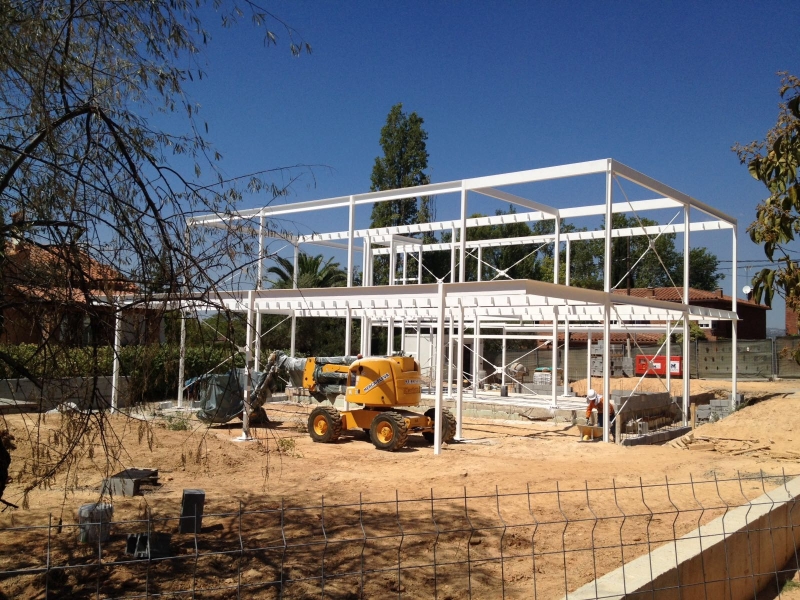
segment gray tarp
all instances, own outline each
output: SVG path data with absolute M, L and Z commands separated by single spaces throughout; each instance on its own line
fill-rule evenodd
M 226 423 L 241 414 L 244 408 L 244 389 L 246 384 L 247 376 L 245 369 L 233 369 L 223 374 L 208 374 L 187 381 L 187 394 L 191 397 L 196 397 L 200 402 L 200 409 L 197 414 L 198 419 L 206 423 Z M 253 398 L 257 397 L 266 378 L 266 373 L 252 372 L 253 390 Z

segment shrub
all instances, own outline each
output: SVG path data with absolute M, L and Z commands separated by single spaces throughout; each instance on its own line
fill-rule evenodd
M 33 344 L 0 345 L 0 350 L 7 358 L 0 361 L 0 379 L 13 379 L 23 376 L 12 364 L 21 364 L 37 379 L 51 379 L 73 377 L 111 376 L 113 372 L 113 347 L 76 347 L 54 346 L 40 347 Z M 129 378 L 130 390 L 134 401 L 149 401 L 175 397 L 177 392 L 180 350 L 178 345 L 146 346 L 129 346 L 122 348 L 120 354 L 121 374 Z M 231 349 L 223 346 L 203 347 L 187 347 L 185 357 L 185 379 L 196 377 L 208 372 L 222 373 L 233 367 L 244 367 L 244 357 L 237 353 L 231 361 Z

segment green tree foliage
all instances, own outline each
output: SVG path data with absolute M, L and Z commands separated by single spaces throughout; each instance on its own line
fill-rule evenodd
M 676 234 L 662 234 L 658 236 L 621 237 L 612 239 L 612 262 L 611 285 L 616 289 L 683 286 L 683 253 L 676 250 L 675 242 Z M 604 239 L 573 242 L 571 248 L 571 285 L 593 289 L 603 289 Z M 690 249 L 689 266 L 691 287 L 710 291 L 716 289 L 724 275 L 718 272 L 719 260 L 704 247 Z M 652 219 L 629 217 L 623 214 L 614 214 L 612 221 L 614 228 L 628 228 L 653 226 L 659 224 Z M 552 280 L 552 250 L 549 248 L 545 261 L 550 257 L 550 263 L 544 262 L 546 280 Z M 570 225 L 564 225 L 563 231 L 571 231 Z M 553 232 L 552 220 L 548 231 Z
M 342 319 L 323 317 L 305 317 L 296 319 L 296 352 L 303 355 L 312 356 L 339 355 L 344 353 L 345 323 Z M 325 260 L 321 254 L 313 256 L 301 252 L 298 257 L 298 288 L 318 288 L 341 287 L 346 284 L 346 272 L 331 258 Z M 262 329 L 265 333 L 262 338 L 262 348 L 288 350 L 290 337 L 290 323 L 282 317 L 263 316 Z M 273 275 L 272 287 L 280 289 L 293 288 L 294 262 L 282 257 L 275 257 L 276 265 L 268 268 L 267 272 Z M 351 339 L 358 340 L 358 332 Z
M 767 305 L 771 307 L 775 291 L 785 299 L 787 307 L 800 313 L 800 271 L 796 257 L 792 255 L 792 244 L 800 230 L 800 178 L 797 173 L 800 162 L 800 79 L 787 73 L 781 73 L 780 96 L 786 100 L 781 106 L 776 125 L 768 131 L 764 140 L 751 142 L 747 145 L 736 144 L 733 148 L 742 164 L 746 164 L 751 175 L 766 186 L 769 196 L 757 206 L 755 221 L 747 228 L 752 241 L 763 246 L 767 258 L 776 264 L 776 268 L 765 268 L 753 278 L 754 297 L 758 302 L 763 298 Z M 794 356 L 800 363 L 800 353 Z
M 571 242 L 570 255 L 570 285 L 590 289 L 603 289 L 602 277 L 598 277 L 596 244 L 584 241 Z M 537 264 L 534 270 L 534 279 L 549 282 L 554 281 L 554 265 L 553 244 L 546 244 L 537 251 Z M 532 228 L 533 235 L 552 235 L 555 230 L 555 220 L 550 220 L 536 222 Z M 562 248 L 559 264 L 559 281 L 563 284 L 566 280 L 566 253 Z M 568 233 L 582 231 L 586 231 L 586 227 L 579 229 L 572 224 L 562 221 L 561 226 L 561 233 Z
M 9 317 L 25 310 L 59 330 L 70 329 L 74 322 L 89 323 L 93 375 L 101 371 L 100 333 L 117 310 L 106 297 L 136 287 L 142 303 L 153 308 L 153 294 L 166 292 L 173 299 L 185 293 L 204 294 L 257 257 L 249 231 L 228 228 L 207 232 L 196 229 L 186 236 L 186 218 L 198 212 L 231 213 L 245 192 L 265 192 L 269 199 L 287 192 L 283 185 L 272 184 L 269 170 L 242 178 L 226 176 L 218 167 L 221 156 L 205 137 L 209 129 L 183 85 L 205 77 L 197 58 L 210 38 L 202 21 L 217 13 L 226 27 L 244 18 L 263 29 L 267 46 L 276 42 L 275 25 L 288 37 L 290 50 L 295 55 L 311 49 L 297 38 L 296 31 L 250 0 L 159 0 L 120 2 L 105 0 L 0 0 L 0 239 L 6 243 L 0 256 L 0 273 L 7 274 L 10 248 L 27 248 L 40 257 L 36 269 L 17 269 L 16 294 L 4 287 L 0 307 L 10 331 Z M 24 495 L 77 465 L 81 448 L 87 452 L 99 429 L 107 440 L 117 439 L 102 416 L 65 426 L 60 449 L 39 447 L 35 431 L 26 442 L 35 461 L 26 476 Z M 46 354 L 61 350 L 54 336 L 42 335 L 39 353 Z M 52 324 L 54 307 L 64 316 L 60 323 Z M 35 379 L 37 383 L 56 375 L 47 371 Z M 121 453 L 108 447 L 108 461 Z M 96 392 L 96 400 L 101 406 L 109 401 Z M 104 465 L 103 474 L 121 465 Z M 38 289 L 34 301 L 25 290 Z M 9 355 L 0 353 L 0 360 L 8 363 Z M 173 130 L 159 127 L 169 121 Z M 186 116 L 182 126 L 175 117 Z
M 426 144 L 428 134 L 423 128 L 423 119 L 414 112 L 409 115 L 403 112 L 401 102 L 391 107 L 386 123 L 381 130 L 380 144 L 384 155 L 375 159 L 371 177 L 371 190 L 375 191 L 411 187 L 428 184 L 431 178 L 424 172 L 428 167 L 428 155 Z M 418 222 L 420 209 L 417 198 L 377 203 L 373 206 L 371 227 L 386 227 L 411 224 Z M 431 216 L 431 205 L 427 202 L 422 205 L 427 218 Z
M 430 178 L 426 171 L 429 157 L 426 145 L 428 135 L 423 126 L 424 120 L 415 112 L 408 114 L 402 111 L 402 104 L 398 103 L 392 107 L 381 130 L 380 145 L 384 155 L 375 158 L 371 178 L 371 190 L 376 191 L 412 187 L 429 184 Z M 375 228 L 396 226 L 435 221 L 435 205 L 434 198 L 425 196 L 418 198 L 414 198 L 377 203 L 373 207 L 371 218 L 371 227 Z M 388 283 L 388 258 L 379 256 L 375 261 L 373 277 L 375 285 Z M 409 278 L 415 278 L 417 273 L 416 261 L 410 260 L 408 274 Z M 435 237 L 429 233 L 423 236 L 424 243 L 435 243 Z
M 332 257 L 325 261 L 323 255 L 312 256 L 302 252 L 298 256 L 298 267 L 297 288 L 317 288 L 340 287 L 345 285 L 347 280 L 346 271 L 341 268 L 339 262 L 334 262 Z M 276 278 L 272 283 L 272 287 L 280 289 L 288 289 L 293 287 L 294 263 L 286 258 L 277 256 L 273 258 L 278 264 L 267 269 L 267 272 L 273 274 Z
M 689 284 L 692 288 L 710 291 L 714 291 L 719 287 L 724 275 L 718 271 L 719 265 L 719 259 L 705 247 L 696 247 L 690 249 L 689 261 Z M 678 268 L 674 278 L 677 285 L 683 285 L 683 254 L 678 254 Z
M 707 340 L 707 336 L 705 332 L 696 321 L 689 321 L 689 337 L 691 341 L 703 341 Z M 683 343 L 683 322 L 681 319 L 675 326 L 674 333 L 671 334 L 671 342 L 679 345 Z M 662 335 L 658 341 L 659 345 L 663 344 L 666 338 L 666 335 Z
M 485 281 L 497 279 L 535 279 L 537 263 L 534 250 L 537 249 L 531 243 L 522 245 L 490 247 L 482 249 L 481 279 Z M 485 240 L 532 236 L 531 229 L 527 223 L 506 223 L 508 224 L 477 226 L 467 230 L 467 241 Z M 466 270 L 466 281 L 477 281 L 478 255 L 477 249 L 472 249 L 467 257 Z M 497 210 L 495 215 L 513 214 L 517 211 L 511 206 L 508 212 Z M 479 218 L 486 215 L 474 214 L 469 218 Z

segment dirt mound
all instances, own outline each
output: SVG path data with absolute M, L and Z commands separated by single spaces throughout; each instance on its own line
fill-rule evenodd
M 737 456 L 761 457 L 794 462 L 800 462 L 800 404 L 800 398 L 795 395 L 775 396 L 744 407 L 723 420 L 701 426 L 680 440 L 669 445 L 699 451 L 714 451 L 727 453 Z
M 705 435 L 726 438 L 756 439 L 764 443 L 768 443 L 776 450 L 800 450 L 800 398 L 793 396 L 775 397 L 746 406 L 721 421 L 704 425 L 695 430 L 696 435 L 701 436 Z

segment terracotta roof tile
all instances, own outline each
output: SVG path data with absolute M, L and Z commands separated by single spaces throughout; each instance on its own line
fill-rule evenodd
M 674 302 L 682 302 L 683 296 L 683 288 L 669 287 L 660 287 L 656 288 L 643 288 L 621 289 L 613 290 L 613 294 L 626 295 L 642 298 L 652 298 L 658 300 Z M 722 294 L 721 290 L 715 291 L 702 290 L 694 288 L 689 288 L 689 302 L 714 301 L 730 305 L 732 301 L 730 296 Z M 767 307 L 752 301 L 739 298 L 737 298 L 737 303 L 767 309 Z

